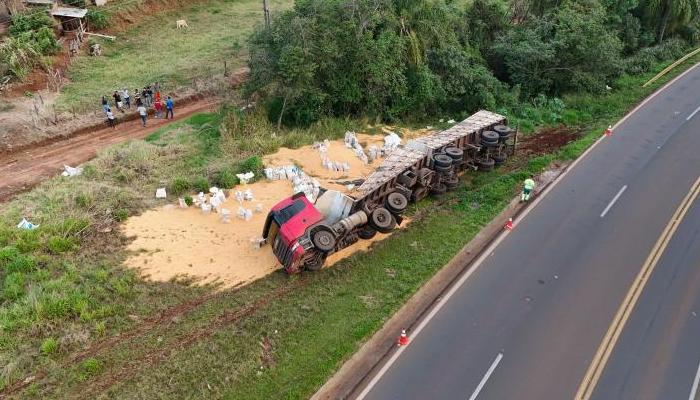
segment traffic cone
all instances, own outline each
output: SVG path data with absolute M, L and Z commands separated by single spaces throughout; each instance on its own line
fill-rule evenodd
M 610 124 L 606 130 L 605 129 L 605 134 L 606 136 L 610 136 L 612 133 L 612 127 Z
M 398 339 L 397 342 L 399 346 L 406 346 L 408 343 L 408 338 L 405 330 L 406 329 L 402 330 L 401 334 Z
M 514 227 L 512 218 L 509 218 L 508 222 L 507 223 L 504 228 L 506 230 L 512 230 Z

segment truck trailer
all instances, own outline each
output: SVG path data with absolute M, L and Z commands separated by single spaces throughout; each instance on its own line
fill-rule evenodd
M 419 201 L 428 195 L 441 196 L 458 186 L 458 175 L 467 170 L 490 170 L 503 164 L 514 147 L 508 144 L 513 132 L 504 116 L 482 110 L 446 130 L 408 142 L 404 146 L 391 150 L 381 164 L 359 187 L 348 195 L 334 190 L 324 190 L 313 204 L 303 192 L 299 192 L 275 205 L 269 212 L 263 229 L 262 238 L 272 246 L 272 251 L 287 272 L 291 274 L 304 270 L 316 271 L 321 268 L 329 255 L 353 244 L 361 239 L 366 240 L 372 239 L 377 233 L 389 233 L 402 223 L 402 214 L 410 203 Z

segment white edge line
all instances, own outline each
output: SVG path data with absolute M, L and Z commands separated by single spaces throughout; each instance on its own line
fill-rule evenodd
M 693 384 L 688 400 L 694 400 L 696 396 L 697 390 L 700 383 L 700 366 L 699 364 L 698 368 Z
M 627 188 L 627 185 L 624 185 L 618 192 L 601 214 L 600 217 L 603 218 L 615 203 Z
M 503 240 L 509 232 L 504 230 L 498 236 L 482 253 L 480 257 L 474 262 L 472 267 L 468 269 L 443 298 L 437 301 L 436 304 L 426 316 L 411 333 L 411 338 L 414 342 L 421 331 L 447 301 L 479 267 L 482 263 L 495 249 Z M 534 200 L 530 207 L 525 208 L 524 210 L 514 222 L 523 220 L 556 185 L 582 160 L 598 145 L 608 136 L 603 134 L 582 154 L 538 196 Z M 363 400 L 369 393 L 391 366 L 405 350 L 408 346 L 401 346 L 372 378 L 355 400 Z M 700 61 L 650 95 L 614 125 L 613 129 L 620 125 L 635 113 L 641 108 L 664 90 L 700 65 Z
M 477 396 L 478 396 L 488 380 L 498 365 L 503 357 L 503 353 L 499 353 L 495 360 L 490 367 L 469 399 L 470 400 L 476 400 Z
M 694 111 L 692 112 L 694 113 L 689 114 L 691 115 L 687 117 L 686 120 L 689 121 L 700 111 L 700 107 L 699 107 Z

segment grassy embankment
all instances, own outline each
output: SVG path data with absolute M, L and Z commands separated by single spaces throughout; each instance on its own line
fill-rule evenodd
M 204 176 L 216 183 L 225 169 L 235 173 L 250 155 L 271 151 L 279 145 L 298 145 L 360 126 L 357 122 L 335 121 L 269 138 L 269 126 L 259 119 L 249 120 L 247 130 L 219 134 L 218 127 L 227 114 L 199 115 L 152 136 L 148 142 L 136 141 L 108 150 L 88 166 L 84 176 L 71 179 L 55 178 L 7 205 L 0 211 L 0 265 L 4 284 L 0 312 L 0 363 L 4 366 L 1 383 L 10 384 L 38 370 L 48 373 L 16 397 L 20 398 L 93 398 L 106 389 L 117 398 L 196 398 L 267 399 L 275 397 L 294 399 L 309 397 L 396 309 L 502 209 L 526 174 L 540 172 L 554 160 L 574 159 L 601 134 L 603 128 L 655 88 L 640 88 L 650 75 L 620 79 L 611 93 L 604 96 L 572 96 L 564 99 L 567 108 L 553 112 L 557 104 L 519 110 L 523 126 L 542 126 L 561 119 L 570 124 L 584 127 L 582 138 L 553 154 L 513 160 L 520 169 L 467 176 L 465 183 L 443 201 L 424 201 L 410 209 L 414 222 L 368 253 L 358 254 L 322 272 L 287 278 L 281 272 L 237 290 L 221 292 L 191 311 L 136 335 L 73 361 L 68 360 L 81 349 L 141 324 L 156 312 L 209 293 L 210 288 L 193 286 L 186 282 L 152 283 L 121 267 L 126 239 L 116 232 L 118 221 L 153 204 L 152 194 L 159 182 L 182 175 L 182 181 L 195 183 Z M 12 229 L 22 214 L 30 216 L 43 225 L 38 231 L 25 232 Z M 229 314 L 265 298 L 269 299 L 244 315 Z M 291 290 L 274 299 L 269 296 L 281 290 Z
M 182 8 L 155 13 L 122 31 L 116 32 L 117 41 L 94 38 L 103 47 L 103 57 L 80 56 L 73 61 L 69 69 L 70 83 L 63 87 L 58 106 L 70 110 L 72 106 L 77 110 L 93 110 L 103 94 L 108 96 L 115 90 L 125 86 L 131 91 L 157 81 L 163 82 L 166 92 L 192 93 L 218 86 L 226 89 L 223 78 L 225 60 L 229 72 L 245 65 L 245 40 L 255 25 L 262 22 L 262 3 L 254 0 L 209 0 L 190 6 L 183 3 Z M 145 6 L 131 2 L 109 4 L 107 8 L 110 14 L 127 14 L 137 12 Z M 267 5 L 273 13 L 292 6 L 291 0 L 269 0 Z M 184 18 L 190 27 L 176 30 L 175 21 Z

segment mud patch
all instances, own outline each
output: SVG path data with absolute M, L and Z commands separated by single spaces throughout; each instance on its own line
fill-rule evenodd
M 562 125 L 560 126 L 543 129 L 534 134 L 522 138 L 518 145 L 518 150 L 524 151 L 530 155 L 540 155 L 552 153 L 564 146 L 580 138 L 582 130 L 579 128 L 573 128 Z

